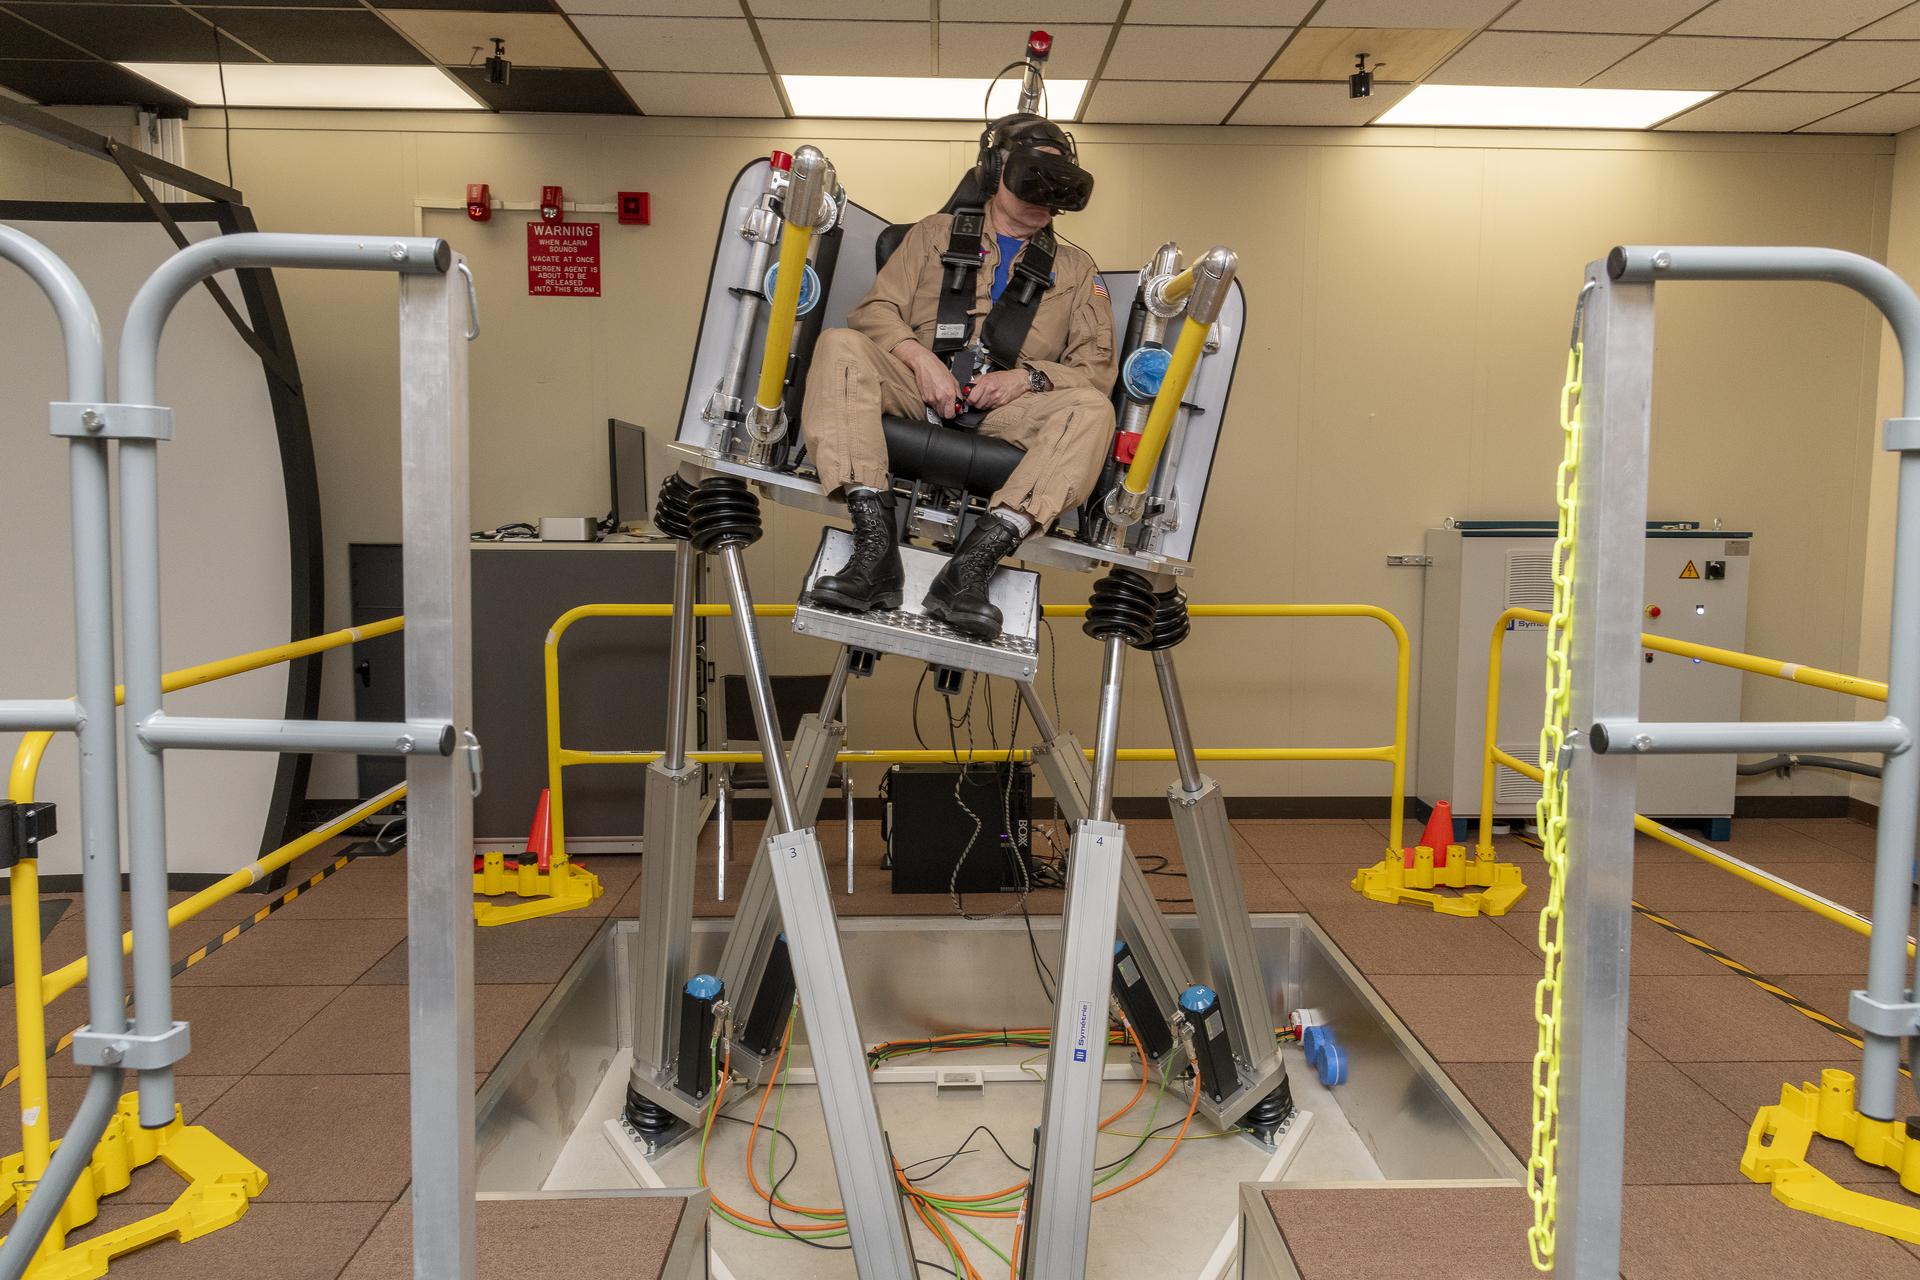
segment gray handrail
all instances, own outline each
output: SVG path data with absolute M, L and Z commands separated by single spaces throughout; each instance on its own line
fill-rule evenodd
M 1885 265 L 1856 253 L 1819 247 L 1709 246 L 1616 246 L 1607 257 L 1607 271 L 1612 279 L 1637 283 L 1657 283 L 1667 280 L 1777 281 L 1802 280 L 1837 284 L 1864 295 L 1889 322 L 1903 356 L 1903 417 L 1920 417 L 1920 298 L 1909 284 Z

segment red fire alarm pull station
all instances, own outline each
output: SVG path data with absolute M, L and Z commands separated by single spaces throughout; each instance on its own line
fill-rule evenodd
M 559 223 L 564 221 L 564 207 L 563 188 L 558 185 L 542 186 L 540 206 L 540 214 L 542 221 L 550 223 Z
M 466 206 L 469 219 L 475 222 L 485 222 L 491 219 L 492 209 L 489 185 L 484 183 L 470 183 L 466 189 Z
M 618 219 L 620 224 L 641 225 L 650 225 L 650 193 L 623 191 L 618 193 L 617 201 Z

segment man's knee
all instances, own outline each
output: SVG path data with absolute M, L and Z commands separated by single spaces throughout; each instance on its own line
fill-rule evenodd
M 1067 388 L 1060 391 L 1062 411 L 1079 414 L 1088 413 L 1112 417 L 1112 403 L 1098 392 L 1088 388 Z
M 871 355 L 879 349 L 864 335 L 854 330 L 845 328 L 822 329 L 816 340 L 813 356 L 814 363 L 827 361 L 843 364 L 869 362 Z

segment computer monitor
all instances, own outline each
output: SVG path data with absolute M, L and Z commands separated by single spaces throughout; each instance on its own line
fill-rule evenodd
M 612 517 L 615 529 L 645 525 L 649 521 L 651 496 L 648 487 L 645 433 L 641 427 L 618 419 L 608 419 Z

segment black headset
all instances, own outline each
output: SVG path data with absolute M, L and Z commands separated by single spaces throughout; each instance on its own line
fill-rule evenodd
M 990 196 L 998 190 L 1008 154 L 1016 147 L 1046 145 L 1058 148 L 1068 160 L 1077 165 L 1077 151 L 1072 136 L 1044 117 L 1036 114 L 1021 112 L 1004 116 L 990 123 L 980 136 L 975 171 L 982 196 Z

